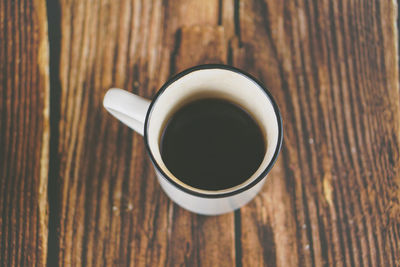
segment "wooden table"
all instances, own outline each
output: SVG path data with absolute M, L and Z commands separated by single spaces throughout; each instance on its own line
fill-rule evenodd
M 0 215 L 0 266 L 302 266 L 400 266 L 400 132 L 397 3 L 389 0 L 288 1 L 274 0 L 141 1 L 137 0 L 47 0 L 2 0 L 0 4 Z M 196 215 L 183 210 L 168 199 L 159 186 L 149 160 L 145 154 L 143 138 L 112 118 L 102 107 L 102 98 L 109 87 L 121 87 L 150 99 L 170 76 L 186 68 L 201 63 L 226 63 L 246 70 L 261 80 L 275 96 L 282 112 L 284 124 L 284 143 L 280 157 L 261 193 L 249 204 L 236 212 L 214 217 Z

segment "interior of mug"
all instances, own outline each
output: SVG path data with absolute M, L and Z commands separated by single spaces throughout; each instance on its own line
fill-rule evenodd
M 232 70 L 215 67 L 195 70 L 179 78 L 168 85 L 163 89 L 154 101 L 150 108 L 147 120 L 147 134 L 146 136 L 149 149 L 159 168 L 175 182 L 180 185 L 186 188 L 200 193 L 211 194 L 218 194 L 232 192 L 249 184 L 259 177 L 266 169 L 273 158 L 276 151 L 279 145 L 279 135 L 280 133 L 278 120 L 280 120 L 274 108 L 273 102 L 263 88 L 256 82 L 245 74 Z M 161 136 L 165 126 L 171 116 L 179 109 L 186 104 L 193 101 L 202 98 L 218 98 L 227 100 L 238 105 L 248 112 L 255 120 L 259 125 L 266 139 L 266 151 L 262 162 L 257 170 L 243 183 L 227 189 L 211 191 L 195 188 L 182 182 L 169 171 L 162 159 L 160 149 Z

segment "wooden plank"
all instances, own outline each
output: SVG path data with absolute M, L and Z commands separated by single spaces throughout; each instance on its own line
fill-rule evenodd
M 261 194 L 240 212 L 242 266 L 400 266 L 399 227 L 400 223 L 399 158 L 399 96 L 397 32 L 396 24 L 397 8 L 395 1 L 299 1 L 239 1 L 240 43 L 233 50 L 235 64 L 249 71 L 262 80 L 275 96 L 282 112 L 284 125 L 284 144 L 281 156 Z
M 233 266 L 235 263 L 235 253 L 234 218 L 232 213 L 218 216 L 204 216 L 196 215 L 175 206 L 170 218 L 173 223 L 170 240 L 168 240 L 170 248 L 169 259 L 166 266 Z M 227 43 L 223 27 L 203 26 L 193 26 L 191 27 L 183 27 L 181 31 L 181 40 L 178 52 L 174 62 L 177 70 L 180 71 L 192 66 L 203 63 L 226 63 L 228 52 Z
M 145 153 L 142 137 L 134 133 L 110 116 L 102 107 L 102 98 L 109 87 L 121 87 L 150 99 L 170 75 L 191 65 L 209 62 L 225 62 L 227 55 L 223 29 L 218 28 L 218 1 L 170 1 L 165 3 L 159 0 L 151 1 L 70 1 L 60 0 L 61 26 L 60 82 L 61 86 L 59 139 L 59 174 L 56 191 L 60 192 L 57 207 L 58 220 L 55 224 L 57 236 L 51 266 L 182 266 L 230 266 L 235 263 L 233 214 L 217 217 L 207 217 L 194 215 L 178 207 L 169 200 L 159 186 L 150 162 Z M 211 51 L 198 45 L 200 38 L 218 48 Z
M 48 213 L 47 190 L 48 172 L 49 130 L 49 69 L 46 6 L 43 0 L 33 0 L 29 4 L 24 1 L 0 1 L 0 108 L 0 202 L 0 266 L 46 266 Z

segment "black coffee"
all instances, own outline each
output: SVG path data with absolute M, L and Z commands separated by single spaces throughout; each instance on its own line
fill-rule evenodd
M 249 114 L 238 106 L 227 101 L 219 99 L 202 99 L 190 103 L 178 110 L 167 123 L 161 138 L 161 154 L 164 162 L 171 173 L 186 184 L 199 189 L 212 190 L 226 189 L 240 184 L 249 178 L 259 167 L 263 159 L 266 147 L 263 135 L 258 125 Z

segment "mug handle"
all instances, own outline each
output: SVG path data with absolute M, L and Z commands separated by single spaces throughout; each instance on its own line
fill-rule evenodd
M 103 104 L 104 108 L 116 118 L 129 127 L 135 131 L 143 136 L 144 134 L 144 124 L 147 111 L 149 107 L 151 101 L 149 100 L 131 93 L 125 90 L 117 88 L 110 88 L 106 93 L 103 100 Z

